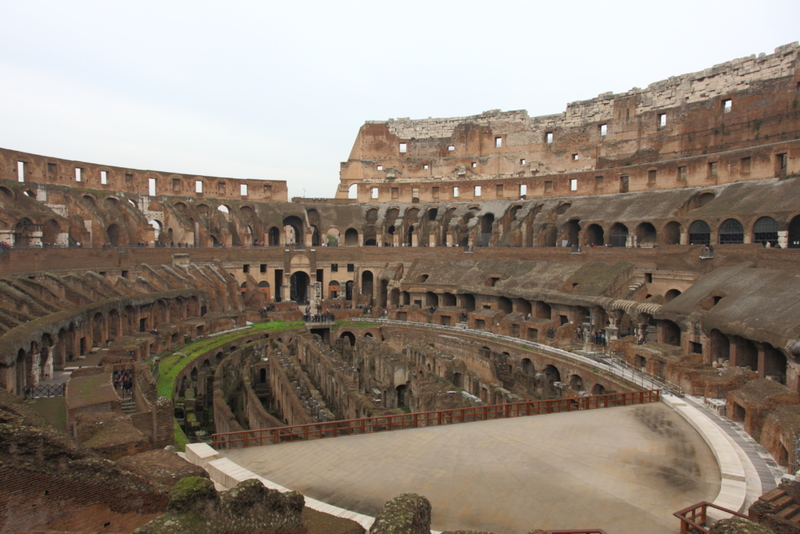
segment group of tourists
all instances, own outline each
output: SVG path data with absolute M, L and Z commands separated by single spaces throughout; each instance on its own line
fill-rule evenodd
M 131 395 L 133 388 L 133 370 L 121 370 L 119 371 L 114 371 L 113 376 L 113 381 L 115 389 L 122 390 L 126 394 Z

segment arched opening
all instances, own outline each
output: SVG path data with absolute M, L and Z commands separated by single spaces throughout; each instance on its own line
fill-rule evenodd
M 524 358 L 521 363 L 522 363 L 522 372 L 526 374 L 531 376 L 535 375 L 535 368 L 532 360 L 528 358 Z
M 552 319 L 552 310 L 550 305 L 544 302 L 540 301 L 535 301 L 532 307 L 532 311 L 533 317 L 537 318 L 548 319 Z
M 268 246 L 276 246 L 280 245 L 280 232 L 278 228 L 273 226 L 268 231 Z
M 586 239 L 586 244 L 590 246 L 604 246 L 604 230 L 600 225 L 596 224 L 592 224 L 587 227 L 585 235 Z
M 154 219 L 149 221 L 149 225 L 154 229 L 154 239 L 157 243 L 158 242 L 162 231 L 162 223 L 159 221 Z M 109 237 L 111 237 L 110 234 Z
M 350 227 L 345 233 L 345 246 L 358 246 L 358 231 Z
M 405 384 L 402 384 L 396 387 L 396 389 L 398 406 L 403 407 L 407 407 L 408 400 L 407 397 L 408 389 Z
M 785 354 L 768 343 L 763 343 L 764 359 L 764 365 L 761 371 L 765 377 L 771 378 L 783 384 L 786 384 L 787 360 Z
M 49 219 L 43 224 L 42 243 L 45 246 L 52 246 L 58 244 L 58 237 L 61 232 L 59 224 L 54 219 Z
M 451 293 L 446 292 L 442 293 L 440 298 L 442 306 L 447 306 L 452 307 L 456 306 L 456 296 Z
M 21 218 L 16 224 L 14 228 L 14 242 L 15 246 L 34 246 L 40 243 L 40 235 L 42 225 L 34 224 L 29 218 Z
M 606 390 L 605 387 L 600 384 L 595 384 L 592 389 L 592 394 L 595 395 L 602 395 L 606 394 Z
M 437 307 L 439 303 L 438 296 L 434 293 L 429 291 L 425 293 L 425 301 L 424 303 L 425 307 Z
M 489 246 L 492 235 L 494 221 L 495 219 L 494 214 L 488 213 L 480 217 L 480 229 L 476 245 L 482 247 Z
M 285 242 L 286 245 L 302 245 L 303 243 L 304 227 L 303 222 L 298 216 L 289 216 L 284 218 L 282 222 Z
M 561 381 L 560 373 L 556 367 L 552 365 L 547 365 L 543 371 L 543 380 L 542 389 L 546 396 L 556 396 L 557 389 L 554 384 Z
M 773 247 L 778 245 L 778 223 L 772 217 L 761 217 L 755 222 L 753 229 L 753 242 Z
M 505 297 L 500 297 L 498 300 L 498 308 L 502 311 L 508 314 L 512 313 L 513 307 L 512 302 L 509 298 Z
M 574 391 L 579 392 L 583 391 L 583 379 L 579 375 L 573 374 L 570 378 L 570 388 Z
M 665 298 L 665 302 L 669 302 L 681 294 L 681 291 L 680 291 L 676 289 L 671 289 L 666 292 L 664 296 Z
M 475 297 L 470 294 L 460 294 L 459 297 L 461 302 L 460 307 L 468 312 L 475 311 Z
M 308 302 L 309 295 L 308 288 L 310 281 L 309 275 L 302 271 L 297 271 L 290 276 L 290 299 L 299 303 L 304 303 Z
M 110 246 L 119 246 L 123 245 L 122 240 L 122 233 L 119 225 L 115 223 L 108 226 L 107 231 Z
M 716 361 L 720 363 L 730 360 L 730 343 L 728 338 L 718 330 L 715 329 L 710 332 L 710 353 L 712 362 Z
M 356 184 L 351 184 L 348 189 L 348 199 L 357 199 L 358 197 L 358 185 Z
M 671 320 L 661 320 L 659 324 L 661 331 L 661 342 L 668 345 L 677 346 L 681 346 L 681 332 L 679 326 Z
M 371 297 L 373 296 L 373 286 L 374 280 L 372 271 L 363 271 L 361 278 L 361 295 Z
M 557 240 L 558 236 L 557 227 L 551 223 L 547 223 L 542 226 L 541 231 L 541 238 L 542 246 L 547 247 L 555 247 L 557 244 Z
M 336 299 L 339 297 L 340 289 L 340 285 L 338 281 L 333 280 L 328 283 L 328 299 Z
M 569 246 L 575 246 L 579 245 L 579 238 L 581 227 L 578 219 L 574 219 L 567 222 L 565 229 L 565 233 L 567 241 Z
M 689 240 L 690 244 L 710 245 L 710 227 L 704 220 L 696 220 L 689 226 Z
M 643 222 L 636 227 L 637 245 L 650 246 L 657 244 L 657 233 L 654 225 L 648 222 Z
M 344 332 L 340 335 L 340 339 L 342 339 L 347 340 L 349 344 L 351 347 L 355 345 L 355 335 L 351 332 Z
M 627 226 L 621 223 L 616 223 L 610 228 L 609 235 L 609 242 L 612 247 L 623 247 L 623 248 L 627 246 L 628 232 Z
M 353 299 L 353 281 L 347 281 L 345 284 L 345 300 L 349 301 Z
M 737 219 L 726 219 L 721 225 L 719 231 L 719 244 L 737 244 L 744 243 L 744 230 L 742 225 Z

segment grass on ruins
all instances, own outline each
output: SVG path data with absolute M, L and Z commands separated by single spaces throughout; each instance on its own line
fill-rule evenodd
M 258 333 L 279 331 L 303 326 L 303 321 L 284 322 L 280 321 L 257 323 L 245 329 L 241 329 L 222 335 L 203 338 L 169 351 L 160 357 L 159 368 L 159 373 L 156 383 L 158 395 L 166 397 L 173 400 L 174 382 L 178 374 L 196 359 L 221 346 L 232 341 Z M 174 438 L 176 450 L 184 451 L 186 445 L 189 441 L 185 434 L 176 421 L 174 421 Z

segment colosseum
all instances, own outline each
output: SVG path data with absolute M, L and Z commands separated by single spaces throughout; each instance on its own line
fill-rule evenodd
M 788 525 L 800 520 L 800 495 L 775 487 L 782 474 L 798 470 L 800 411 L 800 46 L 793 42 L 768 54 L 746 57 L 621 93 L 570 103 L 558 114 L 532 117 L 525 111 L 488 111 L 464 118 L 368 120 L 358 131 L 332 198 L 288 198 L 287 182 L 205 176 L 125 168 L 0 149 L 0 407 L 1 530 L 15 533 L 31 530 L 130 532 L 165 513 L 165 488 L 155 483 L 156 452 L 172 445 L 207 470 L 221 487 L 236 477 L 222 468 L 252 451 L 317 446 L 307 456 L 344 459 L 349 437 L 318 441 L 311 438 L 494 418 L 519 430 L 529 421 L 582 421 L 624 434 L 628 419 L 663 435 L 666 450 L 681 464 L 686 446 L 711 460 L 671 473 L 676 480 L 637 521 L 649 532 L 678 532 L 674 511 L 704 501 L 755 517 L 777 516 Z M 597 528 L 579 532 L 637 532 L 626 523 L 569 524 L 571 511 L 559 519 L 527 524 L 529 529 Z M 433 528 L 513 528 L 452 511 L 452 521 Z M 381 434 L 381 449 L 418 447 L 401 439 L 431 428 Z M 378 511 L 343 490 L 332 500 L 369 516 Z M 585 447 L 607 442 L 628 450 L 619 440 L 589 433 Z M 510 419 L 511 415 L 601 409 L 591 412 Z M 448 426 L 452 441 L 458 432 L 500 421 Z M 43 415 L 70 435 L 41 430 Z M 764 514 L 752 507 L 778 502 L 786 506 Z M 634 495 L 617 498 L 639 508 Z M 398 483 L 396 494 L 417 491 Z

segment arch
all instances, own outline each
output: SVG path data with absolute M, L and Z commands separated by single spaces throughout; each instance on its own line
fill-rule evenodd
M 586 229 L 585 236 L 586 240 L 586 244 L 590 246 L 603 246 L 605 242 L 604 239 L 604 231 L 602 227 L 598 224 L 590 224 Z
M 522 372 L 526 374 L 531 376 L 535 375 L 535 366 L 530 358 L 523 358 L 521 363 L 522 365 Z
M 348 189 L 348 199 L 357 199 L 358 197 L 358 184 L 351 184 Z
M 719 244 L 737 244 L 744 243 L 744 228 L 739 220 L 731 218 L 726 220 L 720 225 L 719 232 Z
M 513 305 L 511 299 L 504 297 L 500 297 L 498 300 L 498 308 L 508 314 L 512 313 L 513 309 Z
M 340 335 L 340 339 L 342 339 L 347 340 L 349 344 L 352 348 L 355 344 L 356 337 L 355 336 L 352 332 L 346 331 Z
M 711 361 L 717 361 L 721 363 L 730 359 L 730 342 L 728 338 L 718 330 L 714 328 L 709 335 L 710 347 L 710 353 Z
M 657 243 L 657 234 L 655 226 L 651 223 L 647 222 L 642 222 L 636 227 L 635 234 L 637 238 L 637 245 L 653 245 Z
M 303 221 L 297 216 L 292 215 L 284 218 L 282 222 L 282 225 L 285 237 L 285 244 L 288 245 L 303 244 L 302 237 L 304 234 L 304 228 Z
M 557 244 L 558 233 L 557 228 L 554 224 L 550 223 L 542 225 L 541 232 L 541 236 L 542 246 L 547 247 L 555 247 Z
M 120 225 L 113 223 L 107 227 L 108 243 L 113 246 L 122 246 L 124 243 L 124 234 L 121 230 Z
M 543 392 L 550 396 L 554 395 L 556 392 L 555 382 L 561 382 L 561 376 L 559 370 L 553 365 L 547 365 L 542 372 L 542 379 L 543 381 L 542 386 Z
M 576 374 L 572 374 L 570 378 L 570 389 L 577 392 L 581 392 L 584 390 L 583 387 L 584 382 L 581 376 Z
M 533 317 L 537 318 L 548 319 L 552 319 L 552 310 L 550 305 L 542 301 L 533 301 L 532 312 Z
M 353 228 L 349 228 L 345 233 L 345 238 L 344 242 L 345 246 L 358 246 L 358 231 Z
M 373 296 L 374 282 L 374 276 L 372 272 L 368 270 L 362 271 L 361 282 L 361 295 L 371 297 Z
M 623 224 L 618 222 L 611 226 L 609 233 L 609 242 L 611 246 L 616 247 L 626 247 L 628 238 L 628 230 L 627 226 Z
M 778 245 L 778 224 L 776 220 L 771 217 L 765 216 L 758 219 L 753 226 L 753 243 L 759 243 L 764 245 L 768 244 L 773 247 Z
M 60 226 L 57 221 L 53 219 L 49 219 L 43 224 L 42 237 L 42 244 L 46 246 L 50 246 L 58 244 L 58 239 L 61 232 Z
M 660 330 L 660 341 L 665 344 L 673 346 L 681 346 L 681 332 L 679 326 L 671 320 L 662 320 L 659 322 Z
M 711 243 L 710 228 L 706 222 L 702 220 L 696 220 L 689 226 L 689 240 L 690 244 L 708 245 Z
M 161 222 L 155 219 L 149 221 L 149 225 L 154 229 L 154 238 L 157 242 L 162 232 L 163 226 Z
M 579 239 L 581 228 L 578 219 L 573 219 L 569 221 L 564 226 L 563 232 L 570 246 L 575 246 L 579 245 Z
M 462 294 L 458 295 L 460 302 L 460 307 L 464 309 L 469 312 L 476 310 L 475 309 L 475 297 L 471 294 Z
M 269 228 L 267 235 L 268 237 L 268 246 L 280 246 L 280 231 L 275 225 Z
M 15 246 L 31 246 L 39 244 L 40 240 L 39 235 L 41 231 L 41 225 L 35 224 L 28 218 L 23 217 L 14 225 L 14 242 Z
M 690 199 L 688 207 L 690 211 L 695 210 L 704 206 L 715 198 L 715 193 L 709 191 L 705 191 L 697 194 Z
M 600 384 L 595 384 L 592 389 L 592 395 L 602 395 L 606 394 L 606 390 L 604 386 Z
M 676 221 L 671 221 L 665 225 L 662 231 L 662 236 L 663 244 L 670 245 L 675 245 L 680 244 L 680 239 L 682 228 L 680 223 Z
M 291 300 L 300 303 L 308 302 L 309 297 L 310 297 L 308 289 L 310 282 L 310 277 L 305 271 L 297 271 L 290 276 L 290 296 Z
M 438 306 L 439 302 L 438 295 L 433 292 L 429 291 L 425 293 L 425 298 L 424 305 L 427 307 Z
M 677 289 L 671 289 L 666 292 L 664 296 L 665 298 L 665 302 L 669 302 L 682 293 Z
M 0 186 L 0 193 L 4 194 L 6 196 L 11 199 L 15 199 L 15 195 L 13 191 L 7 187 L 3 186 Z

